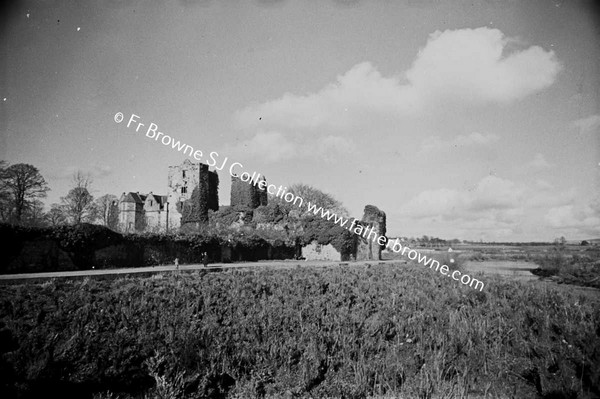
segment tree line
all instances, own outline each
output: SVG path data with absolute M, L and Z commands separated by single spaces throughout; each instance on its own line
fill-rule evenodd
M 90 175 L 79 171 L 72 174 L 71 187 L 65 196 L 61 197 L 59 203 L 53 203 L 48 211 L 44 211 L 44 204 L 42 200 L 46 197 L 50 187 L 38 169 L 33 165 L 21 163 L 11 165 L 5 161 L 0 161 L 0 222 L 31 227 L 41 227 L 71 224 L 92 223 L 101 224 L 112 229 L 117 229 L 118 218 L 117 197 L 111 194 L 106 194 L 97 198 L 91 194 L 92 179 Z
M 0 161 L 0 223 L 6 223 L 34 227 L 40 227 L 87 223 L 96 223 L 117 231 L 118 219 L 118 197 L 109 193 L 96 198 L 91 194 L 92 180 L 91 176 L 80 171 L 74 173 L 71 180 L 71 187 L 64 197 L 60 197 L 60 202 L 51 204 L 49 210 L 45 212 L 42 200 L 50 189 L 46 181 L 37 168 L 33 165 L 22 163 L 10 165 L 5 161 Z M 327 193 L 305 184 L 294 184 L 289 187 L 288 191 L 308 201 L 321 205 L 322 207 L 344 217 L 349 217 L 349 213 L 342 203 Z M 425 235 L 421 237 L 400 237 L 413 245 L 433 248 L 459 244 L 462 240 L 456 239 L 447 240 Z M 300 209 L 274 196 L 269 196 L 269 204 L 277 205 L 287 214 L 297 213 L 298 217 L 307 216 L 307 209 Z M 463 239 L 462 243 L 472 243 Z
M 115 195 L 106 194 L 94 199 L 91 187 L 93 182 L 91 176 L 80 171 L 75 172 L 72 177 L 71 187 L 64 197 L 61 197 L 59 203 L 52 203 L 49 210 L 45 211 L 42 199 L 46 198 L 50 187 L 38 169 L 33 165 L 22 163 L 10 165 L 5 161 L 0 161 L 0 223 L 6 223 L 32 227 L 38 227 L 88 223 L 97 223 L 117 231 L 118 217 L 118 199 Z M 320 204 L 325 209 L 330 210 L 341 216 L 349 217 L 349 212 L 341 203 L 330 195 L 310 186 L 303 184 L 294 184 L 289 187 L 288 191 L 302 197 L 305 200 Z M 270 204 L 279 206 L 287 214 L 293 211 L 297 212 L 298 216 L 307 215 L 307 209 L 298 209 L 280 198 L 271 195 L 269 199 Z

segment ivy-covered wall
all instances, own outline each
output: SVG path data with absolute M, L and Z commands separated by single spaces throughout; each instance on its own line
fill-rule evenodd
M 209 194 L 209 182 L 211 178 L 209 176 L 208 166 L 204 164 L 200 164 L 199 181 L 197 186 L 193 190 L 190 198 L 184 203 L 181 221 L 181 225 L 182 229 L 185 225 L 189 224 L 197 226 L 208 224 Z
M 231 183 L 231 191 L 230 204 L 234 207 L 246 207 L 251 209 L 255 209 L 261 205 L 261 201 L 265 203 L 267 202 L 266 197 L 259 188 L 250 182 L 244 182 L 237 176 L 232 176 Z
M 259 205 L 262 206 L 267 206 L 268 204 L 268 195 L 266 187 L 267 186 L 263 184 L 264 188 L 260 189 L 260 183 L 256 188 L 258 193 L 259 199 Z M 263 175 L 262 179 L 266 184 L 266 180 Z
M 216 171 L 210 171 L 208 177 L 208 209 L 210 210 L 217 211 L 219 208 L 219 200 L 218 193 L 219 179 L 218 175 Z
M 202 252 L 208 252 L 210 262 L 251 261 L 274 259 L 289 259 L 295 256 L 295 246 L 275 237 L 264 237 L 253 231 L 241 231 L 215 230 L 189 235 L 144 234 L 134 234 L 122 235 L 102 226 L 87 224 L 49 228 L 26 228 L 4 224 L 0 224 L 0 241 L 6 244 L 5 249 L 0 252 L 0 273 L 5 274 L 13 273 L 42 272 L 123 267 L 139 267 L 164 264 L 173 264 L 176 257 L 180 264 L 202 264 Z
M 364 214 L 360 225 L 370 229 L 372 227 L 376 234 L 376 239 L 360 237 L 356 234 L 357 240 L 357 245 L 356 260 L 381 260 L 381 252 L 385 247 L 385 243 L 381 246 L 376 240 L 381 236 L 385 237 L 386 231 L 386 214 L 375 206 L 371 205 L 367 205 L 364 209 Z
M 331 244 L 341 255 L 341 260 L 346 261 L 351 260 L 356 253 L 356 248 L 357 242 L 355 234 L 333 222 L 317 216 L 309 216 L 303 219 L 303 235 L 300 244 L 304 246 L 309 245 L 314 241 L 322 245 L 326 245 Z
M 122 240 L 122 235 L 102 226 L 97 225 L 85 224 L 74 226 L 62 226 L 51 228 L 29 228 L 0 224 L 0 241 L 4 243 L 6 249 L 0 252 L 0 273 L 42 272 L 47 271 L 86 269 L 86 265 L 95 265 L 95 254 L 98 249 L 117 244 Z

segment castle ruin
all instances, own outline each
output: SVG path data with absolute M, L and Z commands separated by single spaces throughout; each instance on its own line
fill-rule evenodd
M 263 175 L 260 180 L 256 182 L 250 181 L 251 182 L 244 181 L 238 176 L 234 174 L 231 179 L 231 188 L 230 203 L 233 208 L 238 207 L 254 209 L 260 206 L 265 206 L 268 204 L 268 200 L 266 188 L 266 180 Z M 263 188 L 260 187 L 262 184 Z
M 200 163 L 193 163 L 187 158 L 181 165 L 169 166 L 167 189 L 167 195 L 143 194 L 136 192 L 123 193 L 119 201 L 119 218 L 118 229 L 122 232 L 166 232 L 181 227 L 182 223 L 191 223 L 202 224 L 208 221 L 208 209 L 217 210 L 219 206 L 218 193 L 218 187 L 219 181 L 217 173 L 208 169 L 208 165 Z
M 364 209 L 364 214 L 360 225 L 371 228 L 377 232 L 377 237 L 384 236 L 386 235 L 386 214 L 375 206 L 371 205 L 367 205 Z M 376 240 L 366 239 L 363 237 L 357 235 L 357 243 L 356 260 L 381 260 L 381 253 L 385 245 L 380 245 Z

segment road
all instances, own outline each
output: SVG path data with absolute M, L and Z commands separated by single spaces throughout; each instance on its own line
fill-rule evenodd
M 218 271 L 226 269 L 245 269 L 261 267 L 280 268 L 308 267 L 306 266 L 314 267 L 349 266 L 358 266 L 373 265 L 391 263 L 399 263 L 399 260 L 345 262 L 335 261 L 296 261 L 289 260 L 285 261 L 271 261 L 209 264 L 206 268 L 202 264 L 184 265 L 180 265 L 178 270 L 175 265 L 152 266 L 137 268 L 100 269 L 36 273 L 30 273 L 10 274 L 0 275 L 0 282 L 13 282 L 33 280 L 40 280 L 56 278 L 78 278 L 95 276 L 98 277 L 106 277 L 120 275 L 129 275 L 152 274 L 167 272 L 187 272 L 203 270 L 208 272 L 213 271 Z
M 210 264 L 207 268 L 200 264 L 186 265 L 180 265 L 178 270 L 175 265 L 152 266 L 137 268 L 106 269 L 33 273 L 11 274 L 0 275 L 0 284 L 12 284 L 24 282 L 37 282 L 57 278 L 75 279 L 89 277 L 108 278 L 120 276 L 149 276 L 155 274 L 171 272 L 192 272 L 196 271 L 215 272 L 231 269 L 246 269 L 265 268 L 288 269 L 298 267 L 329 267 L 342 266 L 351 267 L 384 264 L 406 264 L 406 260 L 398 259 L 393 260 L 371 261 L 299 261 L 295 260 L 225 263 Z M 535 268 L 535 264 L 524 262 L 498 261 L 488 261 L 486 262 L 466 262 L 465 267 L 465 272 L 472 274 L 479 272 L 489 275 L 500 275 L 505 278 L 513 279 L 531 283 L 555 287 L 570 291 L 575 290 L 593 295 L 597 298 L 600 291 L 594 288 L 569 285 L 561 285 L 547 281 L 540 281 L 539 277 L 532 274 L 531 270 Z

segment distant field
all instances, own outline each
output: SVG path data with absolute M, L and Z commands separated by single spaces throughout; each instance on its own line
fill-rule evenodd
M 298 268 L 281 270 L 235 271 L 205 274 L 160 275 L 149 278 L 122 278 L 111 280 L 50 281 L 46 283 L 0 287 L 0 329 L 2 348 L 0 382 L 10 397 L 46 397 L 67 392 L 79 397 L 112 398 L 120 397 L 173 398 L 178 397 L 237 398 L 324 397 L 365 398 L 372 395 L 414 398 L 460 397 L 558 398 L 563 397 L 593 398 L 600 396 L 600 298 L 489 276 L 483 292 L 475 291 L 417 266 L 388 264 L 366 267 Z
M 600 288 L 600 246 L 567 245 L 563 246 L 551 245 L 466 245 L 460 244 L 452 247 L 452 254 L 464 270 L 470 273 L 478 271 L 486 273 L 498 274 L 522 280 L 528 280 L 541 278 L 556 282 L 582 286 Z M 443 248 L 414 248 L 425 255 L 436 257 L 448 255 L 448 247 Z M 386 259 L 408 260 L 405 256 L 386 250 L 381 257 Z
M 532 260 L 537 256 L 552 253 L 557 247 L 553 245 L 501 245 L 467 244 L 450 245 L 453 250 L 466 254 L 470 258 L 479 258 L 482 260 Z M 561 250 L 568 255 L 588 255 L 600 260 L 600 246 L 565 245 Z M 450 247 L 446 246 L 441 248 L 427 248 L 417 247 L 413 248 L 425 253 L 430 252 L 445 252 Z M 388 257 L 395 257 L 398 255 L 388 251 L 383 252 L 388 253 Z

